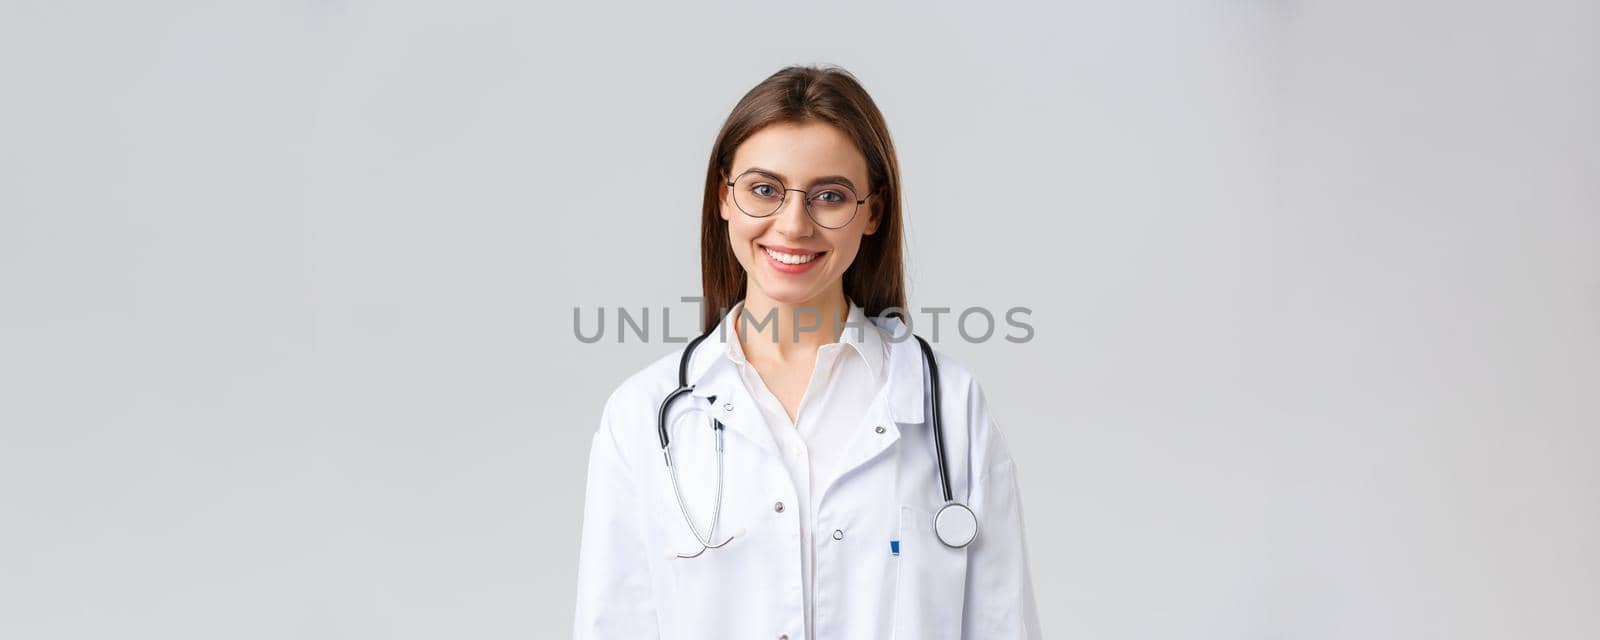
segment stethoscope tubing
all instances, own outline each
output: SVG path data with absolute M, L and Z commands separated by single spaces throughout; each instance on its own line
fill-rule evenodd
M 928 405 L 930 423 L 932 427 L 942 495 L 946 504 L 953 502 L 953 494 L 948 476 L 947 465 L 940 415 L 940 407 L 938 377 L 938 371 L 930 345 L 920 336 L 913 335 L 919 344 L 928 375 L 923 377 L 924 387 L 924 396 Z

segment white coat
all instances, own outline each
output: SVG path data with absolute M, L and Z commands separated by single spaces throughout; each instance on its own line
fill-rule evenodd
M 672 453 L 685 500 L 703 532 L 708 525 L 716 489 L 716 458 L 711 416 L 725 424 L 725 493 L 716 540 L 735 534 L 733 542 L 688 560 L 673 556 L 701 549 L 680 513 L 660 448 L 656 417 L 662 399 L 676 388 L 681 347 L 625 380 L 607 400 L 591 446 L 579 558 L 575 639 L 805 639 L 799 525 L 794 509 L 776 510 L 776 503 L 795 504 L 795 488 L 753 398 L 718 347 L 716 333 L 699 345 L 687 371 L 693 395 L 678 398 L 668 416 Z M 871 318 L 890 337 L 887 384 L 871 406 L 833 481 L 814 495 L 814 639 L 819 640 L 1031 639 L 1040 637 L 1014 463 L 988 411 L 983 392 L 967 368 L 934 350 L 940 382 L 941 417 L 953 495 L 974 510 L 980 524 L 976 540 L 962 550 L 946 547 L 934 536 L 933 515 L 944 502 L 938 480 L 932 436 L 925 419 L 920 346 L 898 318 Z

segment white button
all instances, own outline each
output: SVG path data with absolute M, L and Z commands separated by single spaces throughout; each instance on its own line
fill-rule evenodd
M 725 411 L 732 411 L 733 409 L 733 405 L 730 401 L 730 403 L 725 403 L 723 407 Z
M 875 432 L 879 434 L 885 433 L 886 430 L 885 427 L 880 425 L 875 428 Z
M 842 540 L 844 534 L 843 534 L 842 530 L 835 530 L 832 536 L 834 540 Z

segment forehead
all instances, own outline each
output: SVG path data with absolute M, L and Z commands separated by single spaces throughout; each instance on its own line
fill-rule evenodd
M 804 183 L 821 176 L 841 175 L 866 185 L 867 175 L 866 160 L 854 143 L 844 132 L 831 124 L 820 122 L 778 123 L 762 128 L 748 138 L 736 149 L 732 161 L 732 173 L 737 174 L 750 167 L 759 167 L 777 172 L 789 180 Z

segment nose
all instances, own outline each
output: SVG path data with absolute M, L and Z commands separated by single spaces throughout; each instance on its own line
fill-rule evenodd
M 809 237 L 814 231 L 814 223 L 811 219 L 805 205 L 805 193 L 796 190 L 790 192 L 779 211 L 775 214 L 774 224 L 777 231 L 785 237 Z

